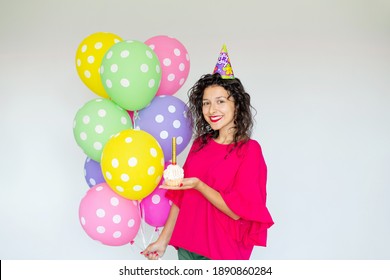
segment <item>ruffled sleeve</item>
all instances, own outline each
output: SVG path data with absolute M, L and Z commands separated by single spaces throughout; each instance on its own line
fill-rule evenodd
M 165 195 L 165 197 L 172 201 L 172 202 L 180 208 L 181 206 L 182 199 L 183 193 L 183 191 L 177 190 L 168 190 Z
M 242 161 L 237 172 L 231 188 L 220 193 L 231 210 L 241 218 L 236 221 L 225 215 L 221 216 L 223 225 L 236 241 L 241 242 L 248 246 L 255 245 L 262 246 L 266 246 L 267 236 L 267 229 L 274 224 L 271 216 L 266 206 L 266 194 L 267 168 L 262 153 L 260 145 L 255 140 L 249 140 L 242 149 Z

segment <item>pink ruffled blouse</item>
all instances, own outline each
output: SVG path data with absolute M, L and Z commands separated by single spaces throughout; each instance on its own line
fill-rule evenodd
M 248 260 L 255 245 L 266 246 L 267 236 L 267 229 L 274 223 L 266 205 L 266 191 L 267 169 L 259 143 L 251 139 L 240 148 L 235 150 L 226 157 L 230 145 L 219 144 L 211 138 L 207 145 L 200 150 L 196 151 L 199 146 L 199 141 L 195 141 L 183 166 L 185 178 L 196 177 L 219 192 L 228 206 L 240 219 L 234 220 L 219 210 L 204 198 L 202 194 L 195 190 L 169 190 L 166 195 L 180 210 L 174 230 L 169 244 L 175 247 L 179 247 L 215 260 Z

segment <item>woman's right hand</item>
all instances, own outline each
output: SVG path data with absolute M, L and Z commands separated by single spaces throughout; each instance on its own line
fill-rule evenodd
M 157 260 L 161 258 L 164 254 L 168 245 L 169 242 L 172 235 L 173 229 L 174 228 L 179 211 L 179 208 L 174 204 L 172 204 L 167 220 L 161 233 L 156 241 L 147 246 L 147 248 L 143 251 L 140 253 L 150 260 Z
M 140 253 L 145 256 L 145 258 L 149 259 L 150 260 L 157 260 L 161 258 L 164 254 L 168 245 L 159 240 L 158 240 L 155 242 L 150 244 L 145 250 Z

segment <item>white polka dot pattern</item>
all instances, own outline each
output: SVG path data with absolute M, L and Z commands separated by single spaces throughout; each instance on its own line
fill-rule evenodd
M 149 106 L 139 111 L 138 115 L 139 117 L 135 119 L 135 126 L 149 133 L 154 137 L 155 137 L 163 149 L 165 161 L 167 162 L 171 159 L 172 149 L 172 137 L 176 137 L 176 142 L 177 146 L 176 153 L 178 155 L 184 150 L 190 141 L 192 134 L 191 123 L 187 116 L 186 112 L 188 108 L 184 102 L 175 96 L 163 95 L 155 97 Z
M 145 107 L 155 96 L 161 81 L 162 73 L 160 69 L 160 61 L 152 49 L 142 42 L 134 41 L 126 41 L 118 43 L 112 46 L 106 56 L 102 58 L 101 69 L 101 80 L 106 91 L 112 100 L 124 109 L 132 111 L 139 110 Z
M 153 136 L 144 131 L 140 130 L 129 129 L 121 131 L 118 135 L 111 138 L 107 143 L 102 154 L 101 163 L 101 169 L 107 183 L 112 186 L 114 191 L 127 199 L 136 200 L 142 199 L 151 193 L 157 185 L 161 178 L 164 167 L 164 157 L 163 152 L 159 144 Z
M 97 32 L 86 37 L 80 44 L 77 50 L 76 55 L 76 66 L 77 72 L 84 84 L 96 94 L 102 97 L 107 98 L 108 96 L 105 90 L 101 81 L 100 72 L 100 65 L 102 61 L 104 55 L 113 45 L 122 40 L 120 37 L 114 34 L 106 32 Z
M 100 242 L 106 245 L 115 246 L 121 246 L 129 243 L 134 239 L 138 232 L 140 225 L 140 216 L 138 204 L 134 204 L 134 202 L 124 198 L 117 194 L 105 183 L 101 183 L 89 189 L 88 191 L 81 201 L 79 208 L 79 220 L 84 230 L 91 238 Z
M 165 196 L 167 190 L 161 189 L 157 187 L 148 197 L 144 198 L 141 202 L 142 211 L 144 212 L 145 222 L 150 225 L 156 227 L 160 227 L 164 226 L 168 217 L 171 206 L 171 201 L 167 198 Z
M 190 62 L 188 53 L 186 49 L 182 43 L 176 39 L 171 37 L 165 36 L 156 36 L 145 41 L 145 44 L 149 45 L 149 47 L 153 49 L 161 62 L 162 74 L 161 82 L 158 90 L 156 94 L 157 96 L 162 95 L 173 95 L 181 88 L 188 76 L 190 67 Z
M 110 100 L 98 98 L 88 102 L 81 108 L 80 108 L 75 117 L 73 131 L 76 142 L 80 146 L 87 156 L 98 162 L 100 162 L 103 147 L 112 136 L 125 129 L 133 128 L 128 112 L 118 106 Z

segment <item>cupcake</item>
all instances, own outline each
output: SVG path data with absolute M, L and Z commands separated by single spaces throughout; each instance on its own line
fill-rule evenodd
M 184 177 L 184 171 L 179 165 L 175 164 L 171 164 L 167 166 L 163 173 L 164 180 L 164 184 L 170 186 L 178 186 L 181 184 Z

